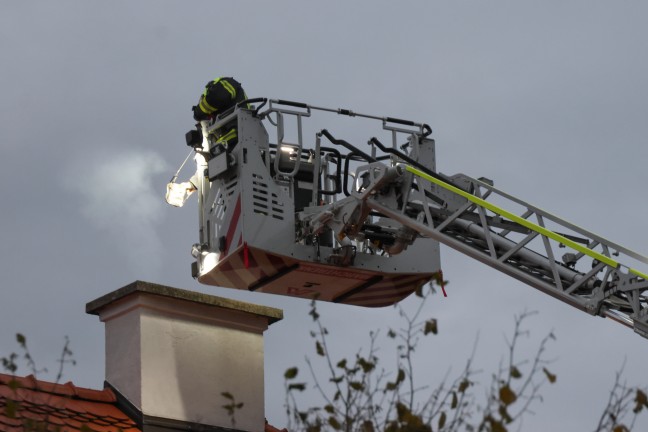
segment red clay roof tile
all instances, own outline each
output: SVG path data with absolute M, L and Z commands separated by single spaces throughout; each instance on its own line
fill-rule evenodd
M 0 432 L 24 432 L 28 430 L 37 430 L 45 432 L 79 432 L 87 428 L 96 432 L 140 432 L 135 423 L 116 406 L 117 397 L 111 389 L 98 390 L 76 387 L 73 383 L 59 384 L 37 380 L 32 374 L 23 378 L 0 373 Z M 285 429 L 278 429 L 266 423 L 263 432 L 289 432 Z
M 0 429 L 4 432 L 24 432 L 30 424 L 42 427 L 45 422 L 48 430 L 61 429 L 67 432 L 75 432 L 87 428 L 99 432 L 140 432 L 135 423 L 115 406 L 116 396 L 110 389 L 96 390 L 77 387 L 73 383 L 59 384 L 37 380 L 34 376 L 16 377 L 0 373 Z M 14 411 L 6 409 L 13 402 L 16 406 Z
M 271 425 L 266 422 L 264 432 L 289 432 L 285 428 L 280 430 Z
M 6 417 L 0 417 L 0 424 L 16 427 L 20 426 L 22 423 L 20 420 L 12 418 Z

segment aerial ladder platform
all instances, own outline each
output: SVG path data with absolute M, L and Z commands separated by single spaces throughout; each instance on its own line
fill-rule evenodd
M 403 119 L 362 114 L 346 109 L 333 109 L 290 101 L 259 98 L 245 101 L 219 117 L 200 123 L 187 143 L 195 147 L 199 212 L 199 240 L 192 248 L 192 275 L 201 283 L 211 285 L 369 307 L 380 307 L 397 303 L 434 279 L 442 281 L 439 245 L 444 244 L 587 313 L 614 319 L 648 339 L 648 276 L 644 271 L 648 258 L 590 232 L 494 187 L 492 180 L 459 174 L 446 175 L 436 170 L 435 142 L 429 125 Z M 309 135 L 307 125 L 315 114 L 324 116 L 334 114 L 372 123 L 383 139 L 370 135 L 361 146 L 339 137 L 337 132 L 322 128 Z M 236 123 L 239 143 L 228 146 L 218 140 L 219 130 Z

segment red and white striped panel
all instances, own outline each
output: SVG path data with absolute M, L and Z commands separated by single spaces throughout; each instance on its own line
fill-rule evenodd
M 225 247 L 221 254 L 221 259 L 224 259 L 229 253 L 242 244 L 242 224 L 240 224 L 241 208 L 241 196 L 238 194 L 236 201 L 225 237 L 226 238 Z
M 392 305 L 404 299 L 414 292 L 423 285 L 431 280 L 434 274 L 400 274 L 398 275 L 386 276 L 383 280 L 360 292 L 354 294 L 344 299 L 343 303 L 368 307 L 382 307 Z
M 431 273 L 419 274 L 385 273 L 347 267 L 340 267 L 310 262 L 301 262 L 293 258 L 286 257 L 248 246 L 245 242 L 220 261 L 216 267 L 209 272 L 199 276 L 199 282 L 211 285 L 277 294 L 310 299 L 315 298 L 325 301 L 369 307 L 383 307 L 399 302 L 431 279 L 435 275 Z
M 247 290 L 259 281 L 266 280 L 283 270 L 295 264 L 296 260 L 265 252 L 255 248 L 248 248 L 246 244 L 239 246 L 227 256 L 221 259 L 217 266 L 209 272 L 198 277 L 199 282 L 207 284 L 231 288 L 243 289 Z

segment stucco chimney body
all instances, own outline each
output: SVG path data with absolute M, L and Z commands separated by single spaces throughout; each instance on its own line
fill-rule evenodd
M 96 314 L 105 325 L 106 339 L 106 381 L 141 414 L 144 430 L 148 424 L 181 422 L 196 427 L 200 425 L 245 431 L 262 431 L 264 427 L 264 353 L 263 332 L 273 323 L 283 318 L 280 310 L 139 281 L 129 285 L 87 304 L 86 313 Z M 235 402 L 244 404 L 231 416 L 223 406 L 233 402 L 222 395 L 226 392 L 233 396 Z

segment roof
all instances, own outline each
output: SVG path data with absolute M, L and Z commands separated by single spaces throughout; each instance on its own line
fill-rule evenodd
M 59 384 L 37 380 L 32 374 L 26 377 L 16 377 L 0 373 L 0 430 L 8 432 L 31 430 L 45 431 L 43 426 L 47 425 L 47 430 L 56 430 L 61 432 L 74 431 L 120 432 L 139 431 L 135 423 L 115 405 L 116 397 L 111 389 L 95 390 L 78 387 L 71 383 Z
M 280 430 L 266 423 L 264 432 L 288 432 L 286 428 Z
M 140 432 L 140 428 L 118 405 L 118 398 L 114 391 L 108 387 L 102 390 L 89 389 L 75 386 L 72 382 L 60 384 L 38 380 L 32 375 L 20 377 L 0 373 L 0 431 L 5 432 L 45 431 L 66 432 L 91 432 Z M 263 432 L 287 432 L 287 429 L 278 429 L 266 423 Z

